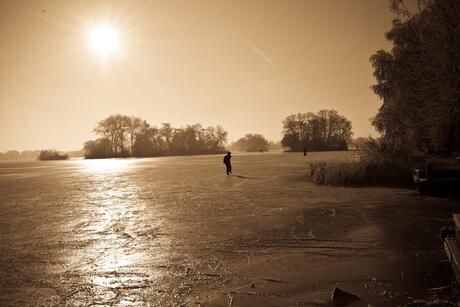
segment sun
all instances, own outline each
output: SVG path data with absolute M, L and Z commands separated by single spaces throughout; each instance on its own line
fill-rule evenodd
M 111 55 L 115 53 L 119 50 L 120 46 L 119 35 L 118 31 L 111 25 L 104 24 L 96 26 L 90 30 L 89 35 L 89 44 L 92 51 L 97 54 L 104 57 Z

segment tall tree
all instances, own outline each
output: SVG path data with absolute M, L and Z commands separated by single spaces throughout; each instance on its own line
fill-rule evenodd
M 130 150 L 132 156 L 133 154 L 134 144 L 137 136 L 142 130 L 142 129 L 147 123 L 140 118 L 135 116 L 131 116 L 125 118 L 127 125 L 127 130 L 130 136 Z
M 460 79 L 459 75 L 460 67 L 460 3 L 455 0 L 431 0 L 419 1 L 419 12 L 412 13 L 406 8 L 404 0 L 390 0 L 391 8 L 399 17 L 393 21 L 393 27 L 385 36 L 394 43 L 391 51 L 378 50 L 370 59 L 374 69 L 374 75 L 378 83 L 371 88 L 382 99 L 383 103 L 377 115 L 373 118 L 372 123 L 383 136 L 383 140 L 394 147 L 406 146 L 410 145 L 415 148 L 436 148 L 451 151 L 460 149 L 460 119 Z

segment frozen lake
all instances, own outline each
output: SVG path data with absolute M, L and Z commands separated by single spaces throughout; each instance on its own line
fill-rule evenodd
M 363 304 L 381 305 L 411 302 L 409 296 L 426 299 L 430 294 L 427 289 L 446 285 L 454 279 L 446 260 L 438 236 L 440 227 L 449 223 L 452 212 L 460 212 L 453 200 L 421 197 L 411 190 L 384 188 L 351 188 L 316 186 L 309 181 L 308 166 L 310 162 L 329 162 L 348 161 L 352 154 L 347 152 L 310 153 L 307 157 L 294 153 L 235 154 L 232 159 L 234 176 L 226 176 L 222 155 L 131 159 L 79 160 L 38 162 L 0 162 L 0 300 L 7 305 L 107 305 L 114 304 L 137 305 L 227 305 L 231 299 L 234 305 L 285 305 L 328 304 L 331 290 L 337 285 L 361 295 Z

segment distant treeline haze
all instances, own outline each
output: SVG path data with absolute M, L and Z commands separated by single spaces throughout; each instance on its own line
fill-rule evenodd
M 232 143 L 231 148 L 232 150 L 241 151 L 253 152 L 260 151 L 268 151 L 270 143 L 260 134 L 247 134 L 242 138 L 238 139 L 236 142 Z
M 163 123 L 160 127 L 152 126 L 146 121 L 138 117 L 115 114 L 108 117 L 98 122 L 93 131 L 101 137 L 95 140 L 87 141 L 84 145 L 85 158 L 129 157 L 127 156 L 140 157 L 171 155 L 204 154 L 220 153 L 224 152 L 228 133 L 221 126 L 204 128 L 199 124 L 189 125 L 179 128 L 174 128 L 168 123 Z
M 48 150 L 29 150 L 21 151 L 11 150 L 4 152 L 0 152 L 0 160 L 31 160 L 40 159 L 40 154 L 43 152 L 47 152 L 54 151 L 52 152 L 56 151 L 52 149 Z M 83 156 L 83 151 L 81 150 L 77 150 L 79 151 L 59 151 L 57 155 L 61 155 L 71 157 L 79 157 Z
M 308 151 L 347 150 L 347 143 L 351 140 L 352 132 L 352 126 L 351 122 L 335 110 L 322 110 L 316 113 L 299 113 L 288 116 L 283 122 L 283 137 L 281 141 L 282 145 L 292 151 L 302 151 L 306 147 Z
M 0 152 L 0 160 L 28 160 L 37 159 L 40 153 L 40 150 L 22 151 L 11 150 L 4 152 Z

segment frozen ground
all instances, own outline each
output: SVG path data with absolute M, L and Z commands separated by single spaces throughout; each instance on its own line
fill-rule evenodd
M 226 176 L 221 156 L 202 156 L 115 160 L 79 160 L 48 162 L 0 162 L 0 300 L 3 305 L 131 305 L 244 306 L 293 306 L 328 305 L 331 290 L 337 285 L 362 296 L 360 304 L 378 306 L 402 304 L 440 297 L 452 297 L 445 288 L 454 280 L 438 237 L 440 227 L 450 223 L 451 213 L 460 211 L 456 201 L 419 196 L 410 190 L 384 188 L 344 188 L 317 186 L 309 182 L 307 168 L 310 161 L 343 161 L 349 159 L 349 153 L 312 153 L 307 158 L 299 154 L 278 153 L 239 155 L 233 156 L 234 176 Z

